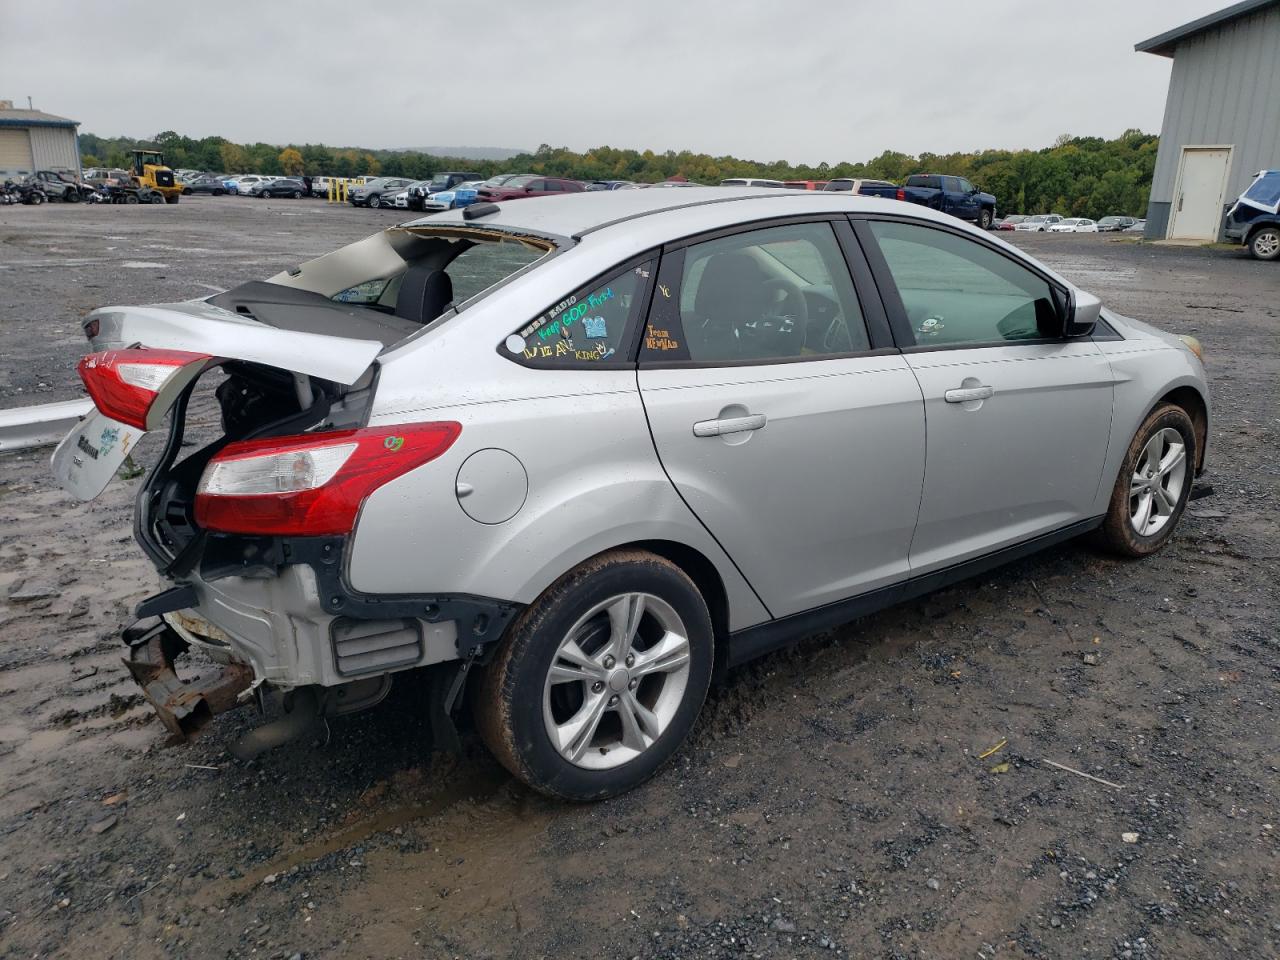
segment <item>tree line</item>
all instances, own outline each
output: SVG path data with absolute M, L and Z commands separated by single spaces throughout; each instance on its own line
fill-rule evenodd
M 677 177 L 712 185 L 726 178 L 750 176 L 786 180 L 824 180 L 840 177 L 864 177 L 900 183 L 913 173 L 937 173 L 962 176 L 996 197 L 1000 213 L 1049 213 L 1096 218 L 1111 214 L 1144 215 L 1158 146 L 1158 136 L 1131 129 L 1114 139 L 1061 135 L 1053 145 L 1039 150 L 989 150 L 913 156 L 889 150 L 866 162 L 819 163 L 815 166 L 755 161 L 683 151 L 641 151 L 603 146 L 580 152 L 549 145 L 499 161 L 435 156 L 419 152 L 336 147 L 317 144 L 238 144 L 220 137 L 193 139 L 168 130 L 147 141 L 82 134 L 80 138 L 84 166 L 128 167 L 130 149 L 162 149 L 170 166 L 233 173 L 324 176 L 389 175 L 423 180 L 440 170 L 472 170 L 486 177 L 501 173 L 527 172 L 585 180 L 618 179 L 649 183 Z

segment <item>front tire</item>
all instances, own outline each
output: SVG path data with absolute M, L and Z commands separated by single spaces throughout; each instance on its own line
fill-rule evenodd
M 1254 258 L 1266 261 L 1272 261 L 1280 259 L 1280 227 L 1264 227 L 1253 234 L 1249 241 L 1249 251 Z
M 705 698 L 713 665 L 713 631 L 706 603 L 689 577 L 673 563 L 641 550 L 611 551 L 585 563 L 555 582 L 512 624 L 495 659 L 485 670 L 475 710 L 482 738 L 502 764 L 524 783 L 553 797 L 578 801 L 598 800 L 628 791 L 652 777 L 686 740 Z
M 986 230 L 990 229 L 993 219 L 992 211 L 984 208 L 980 212 L 978 224 L 981 229 Z
M 1111 551 L 1123 556 L 1139 558 L 1154 554 L 1167 543 L 1181 519 L 1190 495 L 1198 453 L 1195 429 L 1189 416 L 1180 406 L 1164 403 L 1157 406 L 1134 435 L 1121 467 L 1100 534 L 1102 544 Z

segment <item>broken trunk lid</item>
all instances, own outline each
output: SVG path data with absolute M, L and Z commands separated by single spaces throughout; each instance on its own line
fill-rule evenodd
M 206 367 L 224 360 L 245 361 L 350 386 L 363 376 L 383 348 L 383 342 L 272 328 L 254 319 L 199 301 L 189 303 L 142 307 L 106 307 L 92 313 L 85 323 L 97 320 L 97 333 L 92 343 L 95 350 L 123 349 L 136 344 L 146 349 L 187 351 L 200 356 L 159 392 L 147 416 L 149 428 L 160 422 L 193 377 Z M 96 408 L 67 435 L 54 452 L 51 463 L 55 477 L 65 489 L 80 500 L 93 500 L 103 491 L 145 431 L 114 419 Z
M 242 360 L 328 380 L 345 386 L 357 382 L 384 347 L 382 340 L 349 337 L 273 327 L 248 316 L 202 301 L 150 306 L 106 307 L 93 311 L 85 321 L 86 327 L 97 321 L 97 335 L 90 341 L 95 351 L 134 346 L 190 351 L 221 359 Z

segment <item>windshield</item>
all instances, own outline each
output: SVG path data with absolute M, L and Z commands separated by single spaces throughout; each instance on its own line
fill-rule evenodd
M 1266 171 L 1243 193 L 1243 199 L 1249 200 L 1253 204 L 1275 212 L 1280 205 L 1280 171 Z

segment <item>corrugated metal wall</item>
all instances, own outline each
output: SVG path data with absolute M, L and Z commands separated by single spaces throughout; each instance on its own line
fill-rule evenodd
M 1224 203 L 1230 203 L 1249 184 L 1251 175 L 1260 169 L 1280 166 L 1280 4 L 1248 17 L 1244 17 L 1177 44 L 1151 193 L 1146 236 L 1165 237 L 1183 145 L 1232 145 L 1231 166 Z
M 32 153 L 36 169 L 46 169 L 80 171 L 80 166 L 76 143 L 75 129 L 63 127 L 33 126 L 29 128 L 31 140 Z

